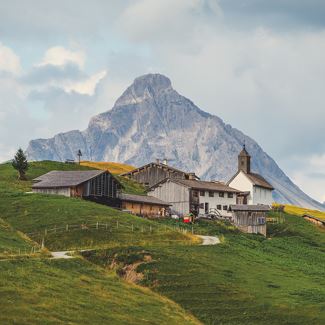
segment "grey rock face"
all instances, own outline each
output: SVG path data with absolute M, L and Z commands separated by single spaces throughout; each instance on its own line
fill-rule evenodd
M 269 157 L 255 141 L 238 130 L 226 124 L 219 118 L 200 110 L 193 102 L 177 93 L 172 87 L 169 78 L 159 74 L 150 74 L 137 78 L 134 82 L 122 95 L 116 102 L 112 110 L 99 114 L 91 119 L 88 128 L 84 131 L 73 131 L 59 134 L 50 139 L 44 139 L 32 140 L 26 150 L 30 160 L 53 160 L 62 161 L 76 158 L 77 149 L 81 149 L 84 160 L 123 162 L 137 166 L 145 164 L 158 158 L 169 158 L 173 166 L 189 171 L 195 171 L 202 179 L 228 180 L 237 170 L 237 156 L 244 142 L 252 158 L 252 169 L 265 177 L 275 187 L 274 198 L 279 203 L 289 203 L 319 209 L 324 209 L 323 205 L 309 197 L 302 191 L 288 178 L 271 157 Z

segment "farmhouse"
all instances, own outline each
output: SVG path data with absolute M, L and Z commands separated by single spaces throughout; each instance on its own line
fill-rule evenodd
M 118 193 L 121 187 L 121 185 L 112 174 L 107 171 L 101 170 L 89 170 L 87 171 L 52 171 L 34 179 L 35 184 L 32 187 L 33 192 L 40 193 L 62 195 L 69 197 L 79 197 L 92 199 L 93 198 L 100 198 L 105 199 L 106 203 L 117 203 L 118 199 Z
M 212 182 L 196 180 L 178 179 L 167 178 L 152 186 L 149 190 L 148 194 L 170 203 L 171 205 L 171 212 L 180 216 L 183 216 L 190 213 L 196 215 L 213 213 L 224 216 L 230 216 L 228 209 L 230 204 L 236 204 L 236 195 L 239 191 L 220 182 Z
M 236 174 L 229 180 L 227 184 L 232 187 L 236 188 L 242 192 L 237 195 L 237 204 L 245 204 L 254 205 L 259 204 L 272 205 L 273 201 L 272 195 L 272 191 L 274 190 L 273 186 L 264 179 L 261 175 L 251 172 L 251 158 L 244 145 L 243 149 L 240 153 L 238 157 L 238 170 Z
M 119 197 L 120 197 L 122 204 L 122 209 L 127 210 L 134 214 L 142 216 L 151 217 L 165 217 L 168 209 L 171 204 L 163 201 L 155 197 L 149 196 L 139 195 L 127 194 L 121 193 Z
M 267 213 L 270 209 L 270 207 L 266 205 L 230 205 L 229 210 L 232 216 L 232 223 L 242 231 L 248 233 L 258 233 L 262 234 L 266 237 L 266 219 Z
M 167 178 L 188 179 L 200 179 L 193 173 L 188 173 L 167 165 L 167 160 L 164 160 L 162 164 L 157 158 L 157 161 L 148 164 L 121 175 L 132 179 L 146 186 L 150 187 L 163 180 Z

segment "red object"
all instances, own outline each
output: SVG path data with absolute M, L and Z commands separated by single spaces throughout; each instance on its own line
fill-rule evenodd
M 184 217 L 183 220 L 184 223 L 190 223 L 190 217 Z

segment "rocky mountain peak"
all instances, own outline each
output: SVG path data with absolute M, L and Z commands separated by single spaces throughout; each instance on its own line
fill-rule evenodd
M 308 207 L 323 210 L 324 206 L 306 195 L 289 179 L 272 158 L 268 156 L 256 142 L 238 130 L 226 124 L 219 118 L 201 110 L 191 101 L 172 88 L 170 79 L 160 74 L 148 74 L 138 78 L 131 84 L 117 101 L 112 109 L 92 118 L 87 129 L 83 131 L 73 131 L 59 134 L 50 139 L 40 139 L 31 141 L 27 150 L 29 160 L 42 160 L 46 159 L 63 161 L 76 158 L 76 152 L 80 149 L 83 153 L 83 159 L 97 161 L 111 161 L 122 162 L 137 166 L 143 165 L 160 157 L 167 157 L 172 160 L 174 166 L 187 171 L 193 171 L 203 179 L 212 179 L 226 181 L 237 171 L 237 157 L 244 142 L 252 160 L 252 170 L 264 176 L 276 189 L 273 194 L 275 201 Z
M 170 79 L 163 75 L 159 74 L 146 74 L 135 79 L 132 85 L 128 87 L 122 95 L 115 104 L 115 107 L 120 106 L 139 103 L 147 99 L 155 97 L 160 93 L 167 90 L 172 90 L 171 82 Z

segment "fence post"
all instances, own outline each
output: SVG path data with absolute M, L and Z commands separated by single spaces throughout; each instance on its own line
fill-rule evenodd
M 117 230 L 119 227 L 119 223 L 117 219 Z
M 144 231 L 144 227 L 142 225 L 142 234 Z
M 46 237 L 47 233 L 47 228 L 45 228 L 44 234 Z
M 96 228 L 98 231 L 98 220 L 96 224 Z
M 194 233 L 194 227 L 192 225 L 192 231 L 191 229 L 193 235 Z
M 105 228 L 106 226 L 106 231 L 108 229 L 108 225 L 107 222 Z
M 152 226 L 150 224 L 149 230 L 151 234 L 152 231 Z
M 43 236 L 41 247 L 43 250 L 44 246 L 44 238 Z
M 134 231 L 134 227 L 133 224 L 131 225 L 132 233 Z
M 66 227 L 66 231 L 70 230 L 69 229 L 69 225 L 67 223 Z

